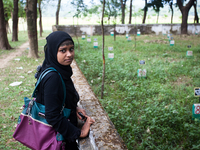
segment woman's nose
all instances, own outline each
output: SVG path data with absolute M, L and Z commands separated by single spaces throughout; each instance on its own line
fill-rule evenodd
M 67 49 L 66 56 L 69 57 L 71 56 L 71 52 L 68 50 Z

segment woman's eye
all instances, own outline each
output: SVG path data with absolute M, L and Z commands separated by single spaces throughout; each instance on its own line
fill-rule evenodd
M 61 52 L 65 53 L 67 51 L 65 50 L 61 50 Z
M 71 48 L 70 51 L 74 51 L 74 48 Z

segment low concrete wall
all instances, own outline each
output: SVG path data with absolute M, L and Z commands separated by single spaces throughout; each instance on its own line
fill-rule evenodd
M 127 32 L 131 33 L 129 34 L 134 34 L 136 33 L 139 28 L 141 33 L 142 34 L 162 34 L 164 30 L 168 33 L 169 32 L 173 34 L 180 34 L 181 32 L 181 24 L 139 24 L 136 25 L 132 24 L 119 24 L 121 25 L 116 25 L 116 33 L 119 34 L 124 34 Z M 78 36 L 81 36 L 83 32 L 87 35 L 100 35 L 102 34 L 101 29 L 101 25 L 74 25 L 76 26 L 70 25 L 56 25 L 52 27 L 53 31 L 64 31 L 68 33 L 72 36 L 75 36 L 75 32 Z M 200 24 L 188 24 L 188 34 L 195 34 L 195 32 L 196 32 L 200 33 Z M 109 35 L 110 33 L 110 32 L 114 31 L 114 25 L 105 25 L 104 31 L 105 35 Z
M 79 106 L 85 109 L 86 113 L 90 116 L 95 120 L 95 122 L 91 127 L 89 136 L 86 138 L 79 140 L 79 145 L 81 150 L 127 150 L 127 148 L 108 116 L 98 99 L 93 92 L 85 77 L 79 68 L 75 61 L 74 60 L 72 64 L 73 74 L 72 79 L 74 83 L 76 89 L 80 96 Z

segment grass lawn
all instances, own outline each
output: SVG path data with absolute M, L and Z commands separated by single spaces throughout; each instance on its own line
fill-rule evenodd
M 135 41 L 128 42 L 125 36 L 118 36 L 115 42 L 111 36 L 105 36 L 105 50 L 106 66 L 105 81 L 104 98 L 100 99 L 102 76 L 103 69 L 101 37 L 97 37 L 99 44 L 99 48 L 93 49 L 93 42 L 88 44 L 86 40 L 80 40 L 81 46 L 81 50 L 76 53 L 76 61 L 90 84 L 93 90 L 101 102 L 118 131 L 130 150 L 135 149 L 161 149 L 200 149 L 200 124 L 196 121 L 192 121 L 192 105 L 199 102 L 198 98 L 194 96 L 194 87 L 200 87 L 200 82 L 199 77 L 200 71 L 199 67 L 200 59 L 200 36 L 174 36 L 175 46 L 169 46 L 169 41 L 167 36 L 143 35 L 136 37 L 136 49 L 135 46 Z M 137 69 L 146 69 L 147 73 L 145 78 L 137 78 Z M 186 51 L 193 51 L 193 58 L 186 58 Z M 109 61 L 108 57 L 108 53 L 114 53 L 114 59 Z M 139 60 L 145 60 L 145 65 L 140 65 Z M 113 47 L 113 51 L 108 51 L 108 47 Z M 188 50 L 187 45 L 193 46 Z

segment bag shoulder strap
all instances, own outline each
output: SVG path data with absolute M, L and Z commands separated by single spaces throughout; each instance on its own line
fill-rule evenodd
M 57 72 L 59 75 L 61 79 L 64 93 L 64 97 L 63 101 L 62 106 L 64 106 L 66 97 L 66 88 L 65 84 L 61 75 L 55 68 L 51 67 L 46 69 L 41 73 L 41 74 L 35 86 L 35 88 L 33 92 L 32 97 L 35 97 L 36 99 L 37 93 L 37 88 L 40 83 L 45 76 L 49 73 L 53 71 Z

